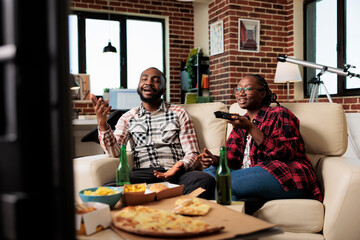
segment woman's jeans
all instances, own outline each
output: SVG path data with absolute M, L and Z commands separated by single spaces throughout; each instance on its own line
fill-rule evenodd
M 300 190 L 294 189 L 287 191 L 284 190 L 278 180 L 263 168 L 258 166 L 249 168 L 234 170 L 231 169 L 231 184 L 232 200 L 236 201 L 243 198 L 256 197 L 263 198 L 269 200 L 277 199 L 300 198 L 305 198 L 307 195 L 307 191 L 302 189 Z M 209 174 L 216 179 L 216 173 L 217 167 L 211 166 L 203 171 Z

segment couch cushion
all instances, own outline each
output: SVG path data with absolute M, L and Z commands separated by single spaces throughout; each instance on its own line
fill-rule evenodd
M 219 155 L 220 151 L 220 147 L 225 145 L 225 140 L 227 124 L 225 120 L 221 119 L 215 118 L 214 111 L 222 111 L 229 112 L 225 104 L 218 102 L 213 103 L 189 104 L 181 105 L 187 110 L 190 115 L 194 125 L 199 145 L 200 151 L 202 151 L 204 147 L 208 148 L 214 155 Z
M 340 156 L 344 154 L 347 148 L 347 126 L 344 111 L 341 105 L 334 103 L 281 103 L 281 105 L 287 108 L 294 113 L 300 121 L 300 131 L 304 140 L 306 152 L 313 154 L 321 154 L 331 156 Z M 234 103 L 230 108 L 229 112 L 245 113 L 246 111 L 240 108 L 238 104 Z M 232 130 L 230 127 L 228 131 Z
M 318 201 L 309 199 L 288 199 L 284 200 L 273 200 L 266 203 L 257 211 L 252 215 L 269 222 L 275 224 L 279 227 L 284 231 L 295 232 L 312 233 L 316 233 L 321 231 L 323 227 L 324 217 L 324 208 L 322 203 Z

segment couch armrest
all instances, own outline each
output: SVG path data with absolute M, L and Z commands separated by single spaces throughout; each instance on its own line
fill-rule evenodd
M 325 218 L 323 231 L 325 239 L 329 240 L 344 239 L 358 239 L 360 235 L 360 209 L 359 205 L 360 193 L 360 160 L 343 157 L 326 157 L 320 160 L 318 171 L 319 180 L 323 183 L 324 193 Z
M 119 160 L 116 158 L 108 158 L 106 154 L 102 154 L 98 155 L 77 158 L 73 160 L 74 168 L 74 175 L 75 191 L 77 192 L 85 188 L 97 187 L 115 178 L 115 170 Z
M 100 155 L 89 156 L 73 159 L 74 172 L 75 194 L 77 194 L 81 190 L 86 188 L 97 187 L 102 185 L 116 178 L 116 167 L 118 166 L 119 160 L 118 158 L 109 158 L 105 153 Z M 131 152 L 127 152 L 127 159 L 131 169 L 133 166 L 133 158 Z

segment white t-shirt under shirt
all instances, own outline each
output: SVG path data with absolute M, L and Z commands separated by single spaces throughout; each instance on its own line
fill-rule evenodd
M 244 154 L 243 162 L 241 168 L 241 169 L 248 168 L 251 166 L 251 160 L 249 155 L 250 151 L 250 143 L 252 138 L 250 134 L 248 134 L 246 138 L 246 144 Z

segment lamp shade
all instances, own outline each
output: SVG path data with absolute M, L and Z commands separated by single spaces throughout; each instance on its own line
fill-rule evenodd
M 301 75 L 298 66 L 295 64 L 294 64 L 286 62 L 280 62 L 280 60 L 277 64 L 276 72 L 275 74 L 274 83 L 296 82 L 302 81 Z
M 116 53 L 117 51 L 115 47 L 111 45 L 111 42 L 109 41 L 107 46 L 104 47 L 103 52 L 106 53 L 110 53 L 108 52 L 112 53 Z
M 72 90 L 76 90 L 80 89 L 79 83 L 78 83 L 75 78 L 71 73 L 70 76 L 70 89 Z

